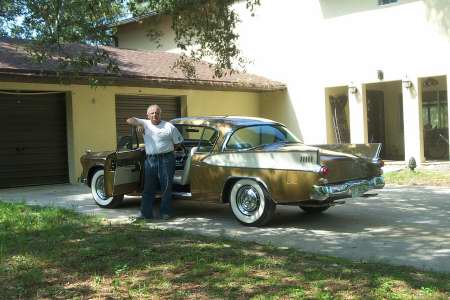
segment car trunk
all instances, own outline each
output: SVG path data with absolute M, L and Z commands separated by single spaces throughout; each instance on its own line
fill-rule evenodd
M 326 177 L 329 183 L 337 183 L 350 180 L 371 178 L 380 175 L 380 168 L 378 164 L 378 158 L 380 151 L 381 144 L 347 144 L 325 145 L 305 145 L 298 143 L 285 144 L 281 143 L 279 144 L 275 143 L 264 147 L 259 151 L 292 152 L 298 152 L 311 155 L 317 159 L 317 166 L 328 166 L 329 172 Z M 318 153 L 318 155 L 313 155 L 313 153 Z
M 320 150 L 320 157 L 321 165 L 328 167 L 329 172 L 326 178 L 328 179 L 328 183 L 338 183 L 343 181 L 369 178 L 380 175 L 380 169 L 376 164 L 365 159 L 348 154 L 325 150 Z

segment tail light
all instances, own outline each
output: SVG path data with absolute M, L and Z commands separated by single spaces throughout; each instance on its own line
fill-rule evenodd
M 319 174 L 324 177 L 328 176 L 329 172 L 329 168 L 326 166 L 321 166 L 320 171 L 319 169 Z

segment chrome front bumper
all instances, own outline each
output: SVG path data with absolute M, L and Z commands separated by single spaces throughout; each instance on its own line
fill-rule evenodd
M 383 176 L 379 176 L 366 180 L 353 180 L 338 184 L 314 185 L 312 188 L 310 199 L 315 200 L 323 201 L 332 198 L 341 198 L 358 197 L 372 189 L 379 189 L 384 188 L 385 184 Z

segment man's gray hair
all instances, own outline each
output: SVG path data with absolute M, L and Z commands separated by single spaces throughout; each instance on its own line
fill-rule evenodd
M 162 111 L 162 110 L 160 106 L 156 104 L 152 104 L 154 105 L 150 105 L 147 109 L 147 115 L 149 111 L 151 108 L 157 108 L 159 111 L 161 115 Z

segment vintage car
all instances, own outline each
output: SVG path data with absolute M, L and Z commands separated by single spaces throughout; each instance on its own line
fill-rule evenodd
M 236 219 L 244 225 L 261 226 L 269 222 L 274 213 L 276 205 L 295 205 L 307 212 L 314 213 L 322 212 L 334 205 L 345 203 L 342 199 L 360 196 L 370 190 L 383 188 L 382 162 L 379 158 L 381 144 L 343 144 L 312 146 L 303 144 L 282 124 L 266 119 L 242 117 L 216 116 L 179 118 L 171 121 L 178 129 L 184 138 L 184 151 L 176 152 L 176 169 L 173 188 L 174 197 L 229 204 Z M 106 208 L 118 207 L 125 195 L 139 194 L 143 185 L 143 164 L 145 155 L 142 139 L 135 130 L 131 130 L 133 136 L 123 141 L 117 151 L 101 152 L 88 152 L 80 158 L 83 169 L 80 179 L 90 187 L 95 201 L 99 206 Z

